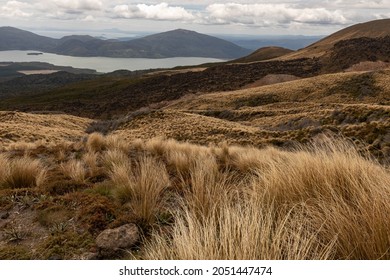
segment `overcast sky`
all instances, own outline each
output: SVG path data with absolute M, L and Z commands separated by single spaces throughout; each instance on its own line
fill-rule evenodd
M 159 32 L 179 28 L 189 29 L 208 34 L 234 34 L 279 35 L 297 34 L 306 35 L 326 35 L 350 25 L 361 22 L 390 17 L 390 0 L 304 0 L 272 1 L 268 0 L 260 1 L 243 0 L 219 1 L 215 0 L 181 1 L 167 1 L 91 0 L 54 0 L 50 1 L 36 0 L 26 0 L 14 1 L 0 0 L 0 26 L 12 26 L 32 30 L 57 29 L 86 31 L 116 28 L 130 32 L 142 31 L 151 32 Z

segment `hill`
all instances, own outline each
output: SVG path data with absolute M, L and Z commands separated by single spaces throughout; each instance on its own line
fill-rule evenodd
M 129 41 L 127 44 L 131 49 L 141 49 L 147 56 L 162 57 L 169 57 L 180 56 L 184 57 L 191 56 L 199 57 L 228 58 L 235 58 L 243 56 L 249 53 L 250 51 L 227 41 L 214 37 L 187 30 L 178 29 L 176 30 L 170 31 L 149 36 L 142 38 Z
M 57 40 L 47 37 L 38 35 L 31 32 L 26 31 L 11 27 L 0 27 L 0 51 L 7 50 L 26 50 L 49 51 L 54 48 L 55 48 L 57 44 Z
M 289 54 L 284 57 L 284 59 L 294 59 L 306 57 L 308 58 L 315 57 L 320 57 L 329 54 L 334 46 L 338 43 L 342 41 L 347 41 L 347 40 L 363 38 L 364 37 L 374 39 L 382 38 L 390 35 L 390 19 L 382 19 L 354 25 L 341 30 L 305 48 L 294 53 Z
M 10 27 L 0 27 L 0 50 L 33 50 L 73 56 L 95 56 L 112 57 L 135 58 L 156 58 L 179 57 L 207 57 L 225 59 L 231 59 L 247 55 L 250 51 L 227 41 L 192 31 L 184 30 L 174 30 L 124 42 L 109 40 L 104 40 L 89 36 L 81 36 L 77 35 L 67 36 L 60 39 L 55 39 L 37 35 L 33 33 Z
M 271 47 L 267 47 L 261 48 L 252 53 L 247 56 L 231 61 L 233 63 L 247 63 L 260 61 L 267 60 L 283 56 L 284 55 L 294 52 L 293 50 L 288 49 L 280 47 L 272 46 Z

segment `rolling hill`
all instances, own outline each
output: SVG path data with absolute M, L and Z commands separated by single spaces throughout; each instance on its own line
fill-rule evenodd
M 270 47 L 264 47 L 259 49 L 252 53 L 247 56 L 237 59 L 232 61 L 232 63 L 247 63 L 261 61 L 277 58 L 294 52 L 293 50 L 288 49 L 280 47 L 272 46 Z
M 292 59 L 303 58 L 320 57 L 329 54 L 337 43 L 353 39 L 367 38 L 376 39 L 385 37 L 390 35 L 390 19 L 382 19 L 363 23 L 354 25 L 341 30 L 311 45 L 296 52 L 287 55 L 282 58 L 285 59 Z
M 152 35 L 146 37 L 124 42 L 111 40 L 104 40 L 89 36 L 72 35 L 57 39 L 42 36 L 26 31 L 10 27 L 0 27 L 0 50 L 33 50 L 73 56 L 95 56 L 127 58 L 156 58 L 179 57 L 208 57 L 224 59 L 228 59 L 237 58 L 248 54 L 250 51 L 227 41 L 192 31 L 184 30 L 180 29 Z

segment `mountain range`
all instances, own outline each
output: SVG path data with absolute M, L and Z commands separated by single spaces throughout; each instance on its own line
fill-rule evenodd
M 52 53 L 64 55 L 88 57 L 96 56 L 126 58 L 157 58 L 180 57 L 206 57 L 224 59 L 228 59 L 237 58 L 248 54 L 250 50 L 243 48 L 225 40 L 191 31 L 180 29 L 152 35 L 128 41 L 110 40 L 104 40 L 86 35 L 76 35 L 66 36 L 60 39 L 56 39 L 35 34 L 34 33 L 11 27 L 0 27 L 0 50 L 32 50 Z

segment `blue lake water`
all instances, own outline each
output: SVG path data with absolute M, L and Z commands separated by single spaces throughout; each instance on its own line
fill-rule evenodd
M 171 68 L 177 66 L 197 65 L 210 62 L 220 62 L 224 60 L 210 58 L 188 57 L 178 57 L 159 59 L 131 58 L 118 58 L 96 57 L 77 57 L 60 55 L 48 53 L 44 53 L 41 55 L 28 55 L 27 53 L 35 51 L 0 51 L 0 62 L 44 62 L 60 66 L 71 66 L 75 68 L 83 68 L 94 69 L 99 72 L 111 72 L 117 70 L 141 70 L 157 68 Z

